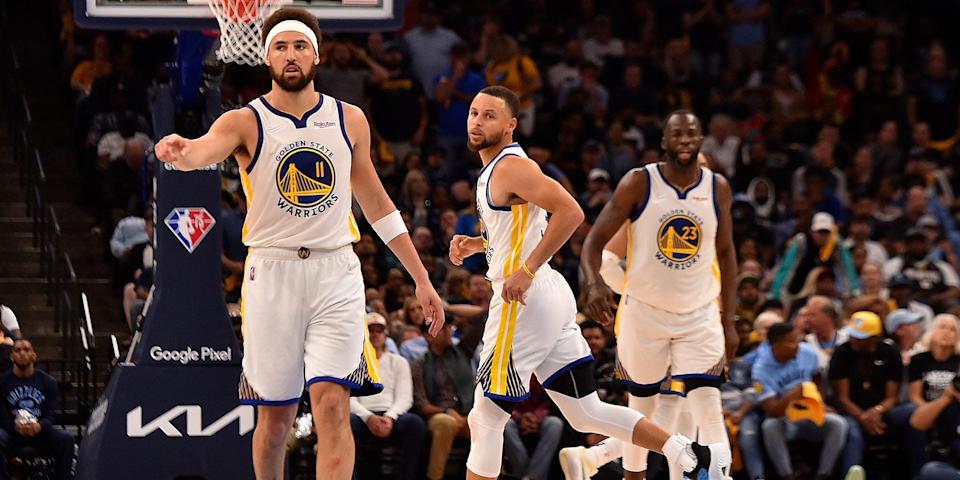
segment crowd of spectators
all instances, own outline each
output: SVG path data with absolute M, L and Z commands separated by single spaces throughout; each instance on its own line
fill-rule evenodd
M 449 326 L 435 339 L 423 334 L 423 316 L 410 279 L 365 224 L 355 249 L 361 260 L 373 340 L 387 372 L 387 394 L 352 402 L 355 437 L 365 445 L 390 440 L 403 452 L 393 471 L 400 478 L 441 478 L 467 437 L 465 416 L 472 403 L 477 344 L 491 293 L 480 254 L 455 267 L 446 260 L 449 241 L 455 234 L 478 235 L 474 185 L 481 162 L 466 147 L 465 117 L 471 97 L 485 85 L 502 84 L 519 93 L 522 107 L 516 136 L 532 159 L 580 201 L 588 220 L 550 261 L 579 292 L 579 256 L 584 236 L 625 173 L 660 158 L 660 130 L 665 114 L 680 107 L 694 111 L 703 122 L 707 165 L 729 178 L 734 190 L 733 220 L 739 267 L 737 321 L 743 340 L 723 395 L 741 478 L 844 475 L 852 466 L 864 465 L 872 478 L 957 475 L 958 391 L 951 385 L 960 365 L 960 231 L 958 227 L 960 92 L 955 63 L 960 37 L 949 21 L 960 14 L 957 3 L 936 1 L 594 0 L 451 2 L 410 1 L 401 31 L 325 36 L 317 89 L 365 108 L 373 131 L 373 158 L 385 186 L 402 212 L 420 257 L 448 305 Z M 114 260 L 126 318 L 135 327 L 136 307 L 150 288 L 152 218 L 143 212 L 149 198 L 150 146 L 159 133 L 157 99 L 172 83 L 166 63 L 174 59 L 173 33 L 93 32 L 74 28 L 66 1 L 63 34 L 65 76 L 76 95 L 76 141 L 88 205 L 97 215 L 106 250 Z M 555 451 L 560 446 L 601 440 L 572 434 L 545 395 L 535 395 L 519 406 L 505 435 L 506 471 L 518 478 L 556 478 Z M 264 72 L 219 64 L 206 56 L 199 105 L 177 104 L 177 132 L 196 137 L 221 110 L 238 107 L 268 89 Z M 246 207 L 234 163 L 223 167 L 224 284 L 227 301 L 237 301 L 245 249 L 239 239 Z M 616 384 L 612 334 L 588 318 L 580 324 L 596 359 L 595 372 L 604 400 L 623 402 L 623 390 Z M 818 396 L 824 409 L 815 421 L 791 419 L 791 404 Z

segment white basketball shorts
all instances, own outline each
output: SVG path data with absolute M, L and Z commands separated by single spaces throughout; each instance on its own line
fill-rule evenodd
M 593 358 L 576 322 L 576 304 L 574 296 L 566 280 L 559 272 L 548 267 L 540 269 L 527 293 L 526 306 L 517 302 L 505 303 L 501 297 L 502 281 L 494 282 L 494 291 L 484 333 L 480 367 L 477 376 L 486 396 L 493 399 L 518 402 L 528 397 L 531 374 L 535 374 L 542 385 L 546 388 L 556 376 L 581 363 L 591 362 Z
M 334 382 L 348 387 L 353 395 L 370 395 L 382 390 L 375 353 L 367 338 L 364 289 L 359 262 L 350 245 L 333 251 L 278 248 L 251 248 L 246 261 L 241 303 L 244 342 L 243 369 L 239 387 L 241 403 L 257 405 L 295 405 L 301 397 L 305 385 L 323 381 Z
M 683 394 L 683 379 L 694 377 L 700 378 L 721 376 L 724 366 L 724 336 L 717 302 L 713 301 L 691 312 L 680 314 L 659 309 L 626 295 L 621 300 L 617 316 L 617 334 L 618 376 L 628 385 L 645 388 L 661 384 L 669 374 L 671 382 L 681 390 L 675 393 Z

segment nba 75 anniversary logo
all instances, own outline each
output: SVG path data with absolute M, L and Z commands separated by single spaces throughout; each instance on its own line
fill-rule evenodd
M 216 222 L 214 218 L 205 208 L 199 207 L 190 208 L 188 207 L 179 207 L 171 210 L 164 222 L 175 236 L 188 252 L 192 253 L 205 237 L 212 229 Z

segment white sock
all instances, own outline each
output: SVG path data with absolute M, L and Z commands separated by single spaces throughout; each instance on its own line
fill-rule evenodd
M 620 440 L 611 437 L 604 440 L 594 446 L 587 449 L 587 459 L 590 464 L 597 468 L 623 456 L 623 451 L 624 443 Z

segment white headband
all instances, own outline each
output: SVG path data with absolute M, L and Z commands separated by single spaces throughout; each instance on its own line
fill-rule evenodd
M 306 36 L 310 41 L 314 48 L 316 58 L 319 58 L 318 40 L 315 32 L 302 22 L 297 20 L 285 20 L 276 24 L 269 32 L 265 41 L 263 54 L 265 62 L 273 38 L 278 34 L 284 32 L 297 32 Z

